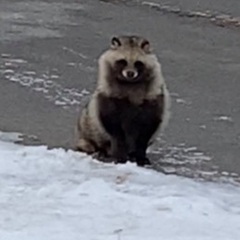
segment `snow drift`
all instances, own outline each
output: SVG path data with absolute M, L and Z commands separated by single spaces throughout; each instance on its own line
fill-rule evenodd
M 240 188 L 229 184 L 205 183 L 173 175 L 165 175 L 149 169 L 137 167 L 133 164 L 117 165 L 100 163 L 83 154 L 59 149 L 48 150 L 45 146 L 33 147 L 22 146 L 9 142 L 0 135 L 0 175 L 0 240 L 7 240 L 79 240 L 142 240 L 154 240 L 158 239 L 167 240 L 235 240 L 240 239 Z

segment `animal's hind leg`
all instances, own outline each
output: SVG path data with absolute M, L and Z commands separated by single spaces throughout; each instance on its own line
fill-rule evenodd
M 97 151 L 95 147 L 90 141 L 83 138 L 80 138 L 77 143 L 75 149 L 78 151 L 87 152 L 85 153 L 91 154 Z

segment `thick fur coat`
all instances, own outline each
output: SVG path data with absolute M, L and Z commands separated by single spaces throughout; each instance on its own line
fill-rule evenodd
M 142 166 L 150 163 L 146 156 L 146 149 L 151 144 L 159 130 L 163 128 L 168 122 L 170 105 L 169 94 L 161 71 L 161 67 L 157 58 L 151 51 L 149 41 L 141 37 L 135 36 L 121 36 L 112 38 L 111 43 L 111 47 L 100 56 L 99 61 L 98 78 L 97 87 L 89 102 L 82 112 L 78 122 L 79 138 L 77 144 L 77 149 L 91 154 L 97 152 L 106 157 L 112 159 L 118 163 L 123 163 L 129 160 L 133 161 Z

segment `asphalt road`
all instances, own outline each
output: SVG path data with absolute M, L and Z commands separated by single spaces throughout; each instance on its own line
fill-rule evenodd
M 180 8 L 183 10 L 200 11 L 209 11 L 213 12 L 217 14 L 229 14 L 234 17 L 239 17 L 240 15 L 240 2 L 237 0 L 151 0 L 153 1 L 148 1 L 151 2 L 158 3 L 175 7 Z
M 96 79 L 96 59 L 106 47 L 111 36 L 120 33 L 138 34 L 149 38 L 162 63 L 163 72 L 172 95 L 172 119 L 159 144 L 156 149 L 156 158 L 166 152 L 177 159 L 181 155 L 189 158 L 188 152 L 195 152 L 193 160 L 200 159 L 211 159 L 208 165 L 219 167 L 219 173 L 223 171 L 240 174 L 240 93 L 240 53 L 239 49 L 240 27 L 219 27 L 205 19 L 182 17 L 176 14 L 169 14 L 138 4 L 125 4 L 121 1 L 100 1 L 94 0 L 76 1 L 72 0 L 32 1 L 0 0 L 0 129 L 4 131 L 15 131 L 23 133 L 29 137 L 24 140 L 31 144 L 46 144 L 50 147 L 72 147 L 74 140 L 74 128 L 79 110 L 94 88 Z M 227 13 L 236 17 L 240 15 L 240 6 L 237 0 L 221 0 L 221 5 L 218 0 L 212 1 L 184 1 L 170 0 L 165 3 L 190 10 L 210 10 L 220 14 Z

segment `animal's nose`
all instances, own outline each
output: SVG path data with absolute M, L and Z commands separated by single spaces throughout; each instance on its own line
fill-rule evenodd
M 127 77 L 129 78 L 133 78 L 135 76 L 135 72 L 130 70 L 128 71 L 127 72 Z

